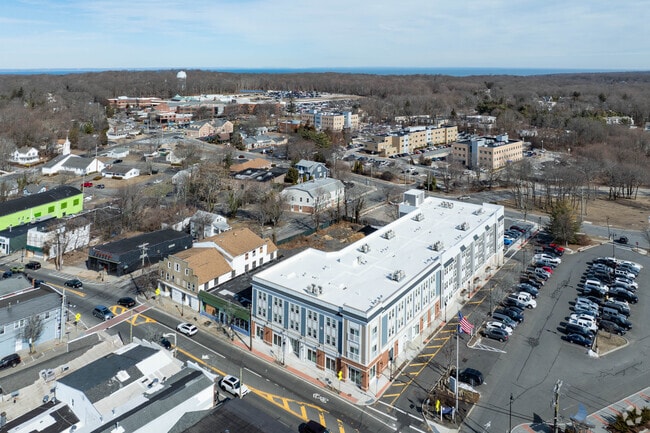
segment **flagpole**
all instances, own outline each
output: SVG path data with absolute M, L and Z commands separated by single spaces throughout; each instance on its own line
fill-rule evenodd
M 459 373 L 459 341 L 458 343 L 459 337 L 459 332 L 460 326 L 459 324 L 457 328 L 456 339 L 456 373 L 455 396 L 455 402 L 454 419 L 455 422 L 456 418 L 456 414 L 458 410 L 458 395 L 459 389 L 458 391 L 459 385 L 458 377 Z

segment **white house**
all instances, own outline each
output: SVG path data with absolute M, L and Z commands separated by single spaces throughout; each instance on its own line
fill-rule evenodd
M 300 160 L 295 166 L 299 173 L 302 179 L 306 180 L 315 179 L 319 179 L 328 177 L 329 171 L 323 163 L 313 161 L 305 160 Z
M 290 210 L 294 212 L 305 213 L 310 213 L 319 212 L 334 206 L 338 203 L 342 205 L 344 198 L 344 192 L 345 188 L 341 180 L 330 178 L 315 179 L 285 188 L 281 194 L 286 198 L 286 202 Z
M 104 154 L 108 157 L 113 158 L 124 158 L 128 156 L 130 152 L 128 148 L 121 147 L 117 147 L 110 150 Z
M 262 239 L 248 228 L 230 230 L 194 243 L 192 248 L 168 256 L 160 266 L 160 278 L 158 282 L 158 286 L 164 296 L 169 296 L 172 300 L 198 312 L 200 308 L 199 291 L 208 290 L 273 260 L 277 259 L 277 247 L 268 239 Z
M 33 147 L 22 147 L 17 149 L 11 154 L 10 161 L 17 164 L 22 165 L 29 165 L 40 162 L 40 158 L 37 149 Z
M 41 169 L 43 175 L 52 175 L 65 172 L 74 174 L 78 176 L 101 172 L 106 166 L 102 161 L 97 158 L 88 158 L 70 154 L 62 154 L 47 162 Z
M 211 237 L 229 230 L 231 229 L 224 216 L 199 210 L 189 219 L 190 227 L 190 233 L 196 238 L 201 239 Z
M 130 179 L 136 177 L 140 175 L 140 171 L 138 168 L 126 166 L 119 164 L 115 164 L 110 169 L 106 169 L 102 172 L 102 176 L 108 178 L 126 179 Z
M 89 245 L 90 239 L 90 223 L 84 217 L 76 217 L 61 221 L 57 224 L 36 227 L 28 230 L 26 248 L 33 253 L 35 257 L 41 258 L 47 260 Z

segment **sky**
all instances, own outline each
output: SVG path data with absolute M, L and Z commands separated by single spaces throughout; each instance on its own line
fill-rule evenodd
M 645 0 L 327 0 L 3 0 L 0 9 L 0 69 L 178 69 L 388 67 L 453 68 L 461 67 L 532 68 L 602 70 L 650 70 L 650 1 Z

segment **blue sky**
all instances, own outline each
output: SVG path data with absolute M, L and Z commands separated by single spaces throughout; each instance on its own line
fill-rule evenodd
M 259 68 L 374 67 L 464 67 L 650 70 L 649 0 L 572 0 L 214 0 L 3 0 L 0 10 L 0 69 L 81 68 L 135 69 L 144 68 Z

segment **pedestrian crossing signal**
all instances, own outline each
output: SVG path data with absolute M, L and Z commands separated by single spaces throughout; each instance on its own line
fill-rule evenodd
M 81 314 L 80 313 L 76 313 L 75 316 L 75 321 L 80 321 L 81 317 Z
M 342 370 L 339 370 L 337 376 L 339 381 L 341 381 L 342 380 L 343 374 Z

